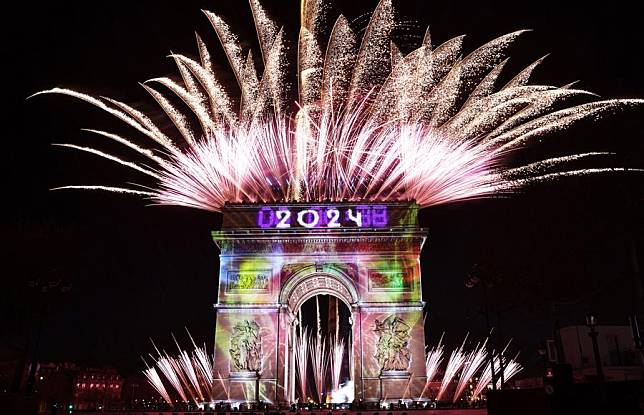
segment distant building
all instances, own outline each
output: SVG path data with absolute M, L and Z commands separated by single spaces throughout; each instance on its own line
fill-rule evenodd
M 72 383 L 75 373 L 80 369 L 73 363 L 65 362 L 63 363 L 39 363 L 36 372 L 34 388 L 34 392 L 39 399 L 39 413 L 45 413 L 55 408 L 63 408 L 72 403 Z M 25 383 L 29 370 L 29 366 L 24 374 Z
M 38 413 L 43 414 L 50 413 L 57 409 L 67 408 L 71 405 L 76 410 L 120 409 L 122 405 L 122 392 L 124 381 L 114 368 L 82 368 L 73 363 L 65 362 L 63 363 L 39 363 L 36 371 L 34 391 L 39 400 Z M 23 376 L 25 380 L 30 369 L 28 365 Z
M 113 368 L 106 368 L 104 369 L 85 369 L 78 371 L 73 380 L 73 400 L 74 408 L 78 410 L 99 410 L 103 408 L 113 408 L 119 406 L 122 402 L 122 395 L 124 380 Z
M 641 353 L 636 349 L 630 326 L 606 326 L 596 326 L 598 334 L 598 347 L 605 378 L 608 381 L 641 380 L 643 371 Z M 585 326 L 569 326 L 558 330 L 561 342 L 561 348 L 563 353 L 562 360 L 571 365 L 575 382 L 586 382 L 596 376 L 596 367 L 592 343 L 589 333 L 589 328 Z

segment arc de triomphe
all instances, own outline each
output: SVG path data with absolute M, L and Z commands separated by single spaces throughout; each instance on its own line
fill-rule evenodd
M 222 230 L 213 232 L 213 237 L 220 250 L 220 272 L 215 335 L 215 392 L 216 400 L 249 401 L 259 399 L 283 405 L 297 400 L 295 360 L 293 342 L 298 322 L 297 312 L 304 302 L 315 295 L 323 294 L 335 296 L 349 308 L 351 315 L 350 352 L 353 358 L 350 373 L 355 389 L 355 399 L 370 401 L 407 399 L 420 394 L 425 384 L 423 306 L 419 257 L 426 235 L 417 222 L 418 206 L 412 203 L 347 203 L 323 204 L 229 205 L 224 209 Z

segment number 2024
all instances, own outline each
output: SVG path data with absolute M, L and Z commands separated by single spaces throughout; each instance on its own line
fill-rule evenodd
M 307 209 L 299 211 L 294 214 L 289 209 L 279 208 L 263 207 L 258 214 L 258 225 L 263 228 L 273 227 L 278 228 L 290 228 L 292 223 L 293 219 L 301 226 L 307 228 L 323 227 L 334 228 L 342 227 L 340 210 L 336 208 L 322 209 Z M 348 208 L 345 212 L 346 223 L 351 221 L 358 227 L 367 226 L 372 225 L 376 227 L 386 226 L 386 208 L 382 208 L 376 209 L 372 212 L 366 210 L 366 223 L 363 223 L 363 213 L 357 209 Z

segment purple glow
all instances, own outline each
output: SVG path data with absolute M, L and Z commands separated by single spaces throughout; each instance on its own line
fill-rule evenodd
M 388 226 L 387 206 L 383 205 L 370 206 L 366 205 L 342 207 L 331 206 L 321 207 L 317 206 L 285 207 L 264 206 L 257 212 L 257 226 L 263 229 L 274 228 L 278 229 L 297 228 L 334 228 L 353 227 L 364 228 L 371 227 L 378 228 Z
M 275 216 L 272 208 L 266 206 L 261 208 L 258 212 L 257 219 L 257 225 L 261 228 L 267 228 L 271 227 L 275 219 Z

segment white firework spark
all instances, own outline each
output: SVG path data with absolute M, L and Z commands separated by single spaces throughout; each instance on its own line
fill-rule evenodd
M 176 372 L 176 367 L 177 366 L 173 365 L 172 358 L 167 356 L 164 356 L 159 353 L 159 356 L 156 361 L 156 365 L 170 383 L 183 402 L 186 403 L 188 402 L 188 395 L 184 388 L 184 384 L 180 381 L 181 376 Z
M 158 77 L 143 84 L 177 130 L 164 132 L 146 115 L 124 103 L 108 98 L 97 98 L 61 87 L 41 92 L 70 95 L 111 113 L 151 141 L 141 145 L 138 138 L 126 138 L 104 131 L 95 132 L 144 156 L 151 165 L 124 160 L 97 149 L 71 145 L 67 146 L 103 157 L 150 177 L 155 182 L 140 189 L 115 186 L 66 186 L 61 188 L 100 190 L 142 195 L 159 204 L 185 206 L 219 212 L 225 203 L 340 200 L 363 201 L 414 200 L 423 207 L 514 191 L 530 183 L 624 169 L 589 168 L 574 170 L 566 169 L 566 164 L 591 154 L 551 158 L 517 168 L 508 168 L 509 155 L 536 137 L 565 128 L 583 119 L 593 118 L 644 102 L 637 99 L 596 101 L 559 109 L 573 98 L 593 98 L 589 92 L 567 86 L 528 85 L 530 76 L 543 58 L 528 66 L 500 89 L 496 85 L 507 59 L 507 48 L 525 31 L 519 31 L 494 39 L 463 57 L 462 36 L 458 36 L 433 49 L 428 30 L 418 47 L 405 55 L 395 45 L 395 20 L 391 0 L 381 0 L 360 38 L 343 15 L 336 18 L 328 39 L 320 38 L 329 15 L 325 0 L 303 0 L 297 58 L 298 111 L 289 113 L 287 43 L 282 30 L 270 19 L 257 0 L 249 0 L 259 40 L 263 73 L 257 73 L 251 50 L 245 50 L 225 20 L 212 12 L 205 12 L 218 37 L 241 91 L 237 108 L 215 72 L 206 44 L 197 36 L 198 61 L 177 53 L 173 55 L 183 82 Z
M 468 355 L 464 351 L 465 343 L 467 339 L 467 335 L 461 346 L 452 352 L 448 361 L 439 390 L 436 397 L 436 400 L 439 401 L 442 399 L 450 384 L 452 380 L 461 369 L 465 363 Z
M 472 400 L 476 399 L 488 385 L 490 385 L 492 381 L 492 365 L 495 369 L 495 374 L 498 369 L 499 365 L 499 361 L 498 357 L 494 357 L 493 362 L 486 363 L 472 394 L 470 398 Z
M 421 399 L 429 385 L 434 379 L 443 360 L 444 348 L 442 342 L 444 334 L 443 332 L 439 341 L 438 345 L 434 347 L 427 352 L 425 364 L 426 374 L 426 382 L 423 390 L 420 395 Z
M 457 401 L 465 390 L 470 381 L 483 365 L 487 358 L 487 352 L 484 350 L 487 343 L 487 338 L 482 344 L 478 345 L 468 354 L 462 370 L 456 390 L 453 397 L 453 404 Z
M 215 381 L 214 376 L 213 359 L 207 352 L 205 344 L 201 347 L 197 347 L 191 335 L 188 332 L 194 348 L 193 355 L 193 364 L 200 376 L 201 380 L 205 386 L 204 388 L 209 399 L 209 400 L 213 400 L 212 389 Z
M 173 406 L 172 400 L 156 368 L 158 368 L 184 404 L 190 400 L 197 404 L 212 400 L 212 390 L 215 382 L 212 357 L 208 353 L 205 346 L 198 348 L 188 332 L 194 348 L 191 354 L 183 350 L 175 339 L 179 353 L 177 357 L 173 357 L 154 346 L 157 352 L 157 357 L 150 356 L 155 362 L 156 367 L 149 367 L 146 362 L 147 369 L 143 371 L 150 383 L 169 405 Z
M 198 402 L 202 402 L 205 401 L 204 395 L 198 375 L 198 370 L 196 366 L 194 366 L 194 361 L 186 350 L 181 350 L 177 342 L 177 347 L 179 350 L 179 356 L 174 360 L 178 363 L 184 378 L 189 382 L 188 388 L 189 386 L 194 393 L 195 394 L 190 393 L 193 397 L 198 398 Z
M 308 395 L 307 390 L 308 376 L 307 369 L 308 371 L 309 349 L 310 336 L 307 329 L 305 328 L 303 334 L 300 330 L 299 336 L 296 336 L 294 347 L 297 369 L 300 393 L 302 402 L 306 402 Z
M 320 336 L 312 336 L 310 347 L 311 366 L 312 364 L 314 383 L 316 388 L 318 403 L 323 403 L 323 396 L 326 391 L 326 380 L 329 357 L 328 352 L 331 352 L 327 348 L 326 340 Z
M 504 358 L 503 377 L 501 374 L 500 357 L 504 355 L 510 344 L 510 340 L 506 345 L 500 354 L 497 355 L 493 360 L 493 364 L 495 369 L 496 385 L 497 390 L 503 387 L 501 380 L 506 382 L 511 378 L 521 371 L 524 368 L 517 362 L 518 354 L 513 358 L 506 362 Z M 486 387 L 492 383 L 492 378 L 491 365 L 487 364 L 482 372 L 478 382 L 470 399 L 474 400 Z
M 506 382 L 509 380 L 522 370 L 523 368 L 516 360 L 518 355 L 511 359 L 507 363 L 506 361 L 503 371 L 503 381 Z M 502 389 L 501 378 L 500 375 L 497 381 L 497 388 Z
M 146 362 L 147 368 L 143 372 L 150 384 L 162 397 L 166 402 L 169 406 L 175 406 L 167 391 L 157 371 L 154 367 L 149 367 Z
M 439 367 L 443 359 L 444 347 L 442 343 L 444 332 L 437 346 L 433 348 L 427 353 L 426 360 L 426 372 L 427 382 L 431 382 L 437 374 Z
M 340 387 L 341 373 L 342 365 L 344 356 L 345 346 L 344 339 L 340 339 L 335 337 L 330 342 L 331 346 L 330 348 L 329 363 L 331 374 L 331 380 L 332 392 L 338 391 Z

